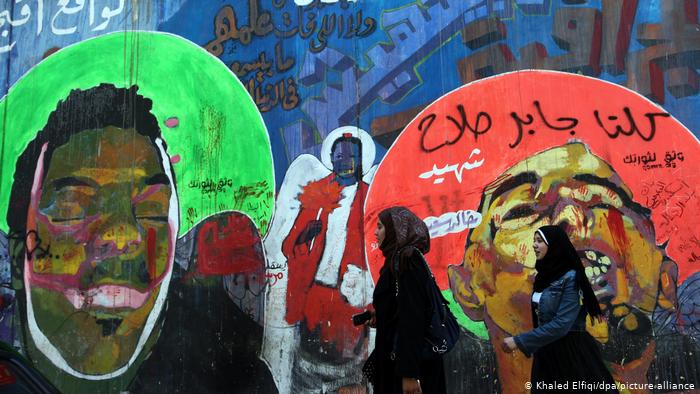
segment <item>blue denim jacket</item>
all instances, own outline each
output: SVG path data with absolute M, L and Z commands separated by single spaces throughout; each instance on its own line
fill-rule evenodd
M 586 331 L 585 324 L 586 310 L 581 306 L 579 288 L 576 278 L 576 271 L 570 270 L 560 278 L 552 282 L 548 287 L 543 290 L 537 310 L 538 327 L 532 330 L 514 337 L 515 342 L 519 349 L 529 357 L 533 353 L 542 347 L 551 343 L 563 337 L 570 331 Z

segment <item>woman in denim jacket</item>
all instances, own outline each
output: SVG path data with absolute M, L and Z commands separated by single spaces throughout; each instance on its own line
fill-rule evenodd
M 602 321 L 602 311 L 584 272 L 584 268 L 576 250 L 563 229 L 557 226 L 544 226 L 535 231 L 533 248 L 537 257 L 536 268 L 537 272 L 533 288 L 532 303 L 534 330 L 504 339 L 503 347 L 508 353 L 518 349 L 528 356 L 534 355 L 531 375 L 532 393 L 543 392 L 572 391 L 617 392 L 613 378 L 603 362 L 597 342 L 586 331 L 586 315 L 590 315 L 593 325 L 595 320 Z

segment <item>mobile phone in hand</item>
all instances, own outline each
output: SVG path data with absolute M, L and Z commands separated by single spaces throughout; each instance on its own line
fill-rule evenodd
M 364 311 L 364 312 L 357 314 L 353 315 L 352 317 L 353 325 L 357 326 L 362 325 L 366 322 L 370 320 L 372 315 L 370 311 Z

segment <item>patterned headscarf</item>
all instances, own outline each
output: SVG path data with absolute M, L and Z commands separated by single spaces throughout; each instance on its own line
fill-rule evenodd
M 425 255 L 430 249 L 430 238 L 427 225 L 411 211 L 404 207 L 398 206 L 384 209 L 379 215 L 379 219 L 385 227 L 385 239 L 379 247 L 386 259 L 390 259 L 397 252 L 409 246 L 413 246 Z

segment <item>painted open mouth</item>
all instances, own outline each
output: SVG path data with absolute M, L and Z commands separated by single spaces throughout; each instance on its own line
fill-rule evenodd
M 140 292 L 134 289 L 125 286 L 115 285 L 103 285 L 98 287 L 82 290 L 71 288 L 64 290 L 63 293 L 67 300 L 73 305 L 75 309 L 84 309 L 92 307 L 117 308 L 124 308 L 137 309 L 144 305 L 151 293 L 151 291 Z
M 607 276 L 609 271 L 614 269 L 613 263 L 609 257 L 595 250 L 583 250 L 577 252 L 581 258 L 585 268 L 585 273 L 588 280 L 591 284 L 595 294 L 601 304 L 605 304 L 615 296 L 615 289 L 608 283 Z
M 605 359 L 619 364 L 638 359 L 643 356 L 644 351 L 648 348 L 652 339 L 652 325 L 650 316 L 632 305 L 613 305 L 612 302 L 616 295 L 615 280 L 617 264 L 606 255 L 594 250 L 583 250 L 578 252 L 582 260 L 587 278 L 608 320 L 608 338 L 607 343 L 602 344 L 602 351 Z M 626 319 L 632 319 L 634 326 L 626 328 Z M 622 314 L 612 313 L 618 308 L 626 311 Z

